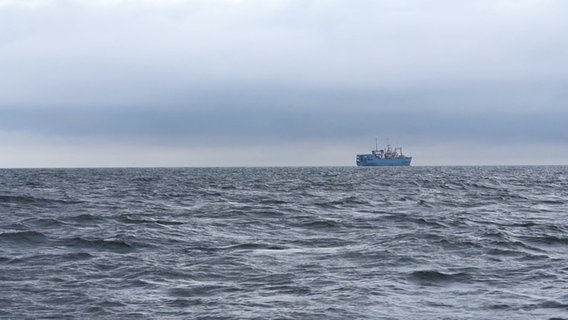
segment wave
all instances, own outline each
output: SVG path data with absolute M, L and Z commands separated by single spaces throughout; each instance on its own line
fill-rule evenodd
M 324 230 L 340 228 L 344 225 L 341 222 L 328 219 L 322 219 L 318 220 L 315 220 L 299 222 L 292 223 L 291 225 L 295 227 L 299 227 L 308 229 L 323 230 Z
M 172 226 L 185 224 L 185 222 L 184 222 L 173 220 L 150 219 L 142 219 L 134 218 L 127 216 L 120 216 L 117 220 L 121 221 L 122 223 L 131 224 L 156 224 Z
M 104 224 L 107 220 L 106 216 L 99 214 L 93 214 L 86 213 L 72 216 L 68 216 L 60 219 L 64 221 L 64 223 L 68 223 L 72 225 L 79 226 L 90 226 Z
M 19 231 L 15 232 L 8 232 L 0 233 L 0 242 L 9 243 L 13 245 L 34 245 L 46 243 L 49 241 L 47 236 L 41 232 L 33 231 Z
M 226 292 L 228 291 L 226 286 L 218 285 L 193 285 L 195 286 L 181 287 L 173 288 L 168 290 L 168 294 L 173 297 L 185 298 L 190 297 L 202 296 L 209 297 L 214 296 L 218 293 L 222 292 Z
M 539 244 L 552 245 L 550 246 L 558 245 L 563 246 L 568 245 L 568 237 L 564 236 L 546 235 L 542 235 L 538 236 L 526 236 L 520 237 L 524 240 L 532 243 Z
M 288 249 L 288 247 L 270 244 L 256 243 L 244 243 L 242 244 L 238 244 L 220 248 L 218 249 L 223 250 L 256 250 L 260 249 L 269 250 L 283 250 Z
M 40 265 L 50 265 L 55 263 L 59 263 L 72 261 L 76 261 L 87 260 L 93 258 L 93 255 L 85 252 L 74 252 L 76 253 L 53 254 L 44 254 L 34 255 L 23 257 L 11 259 L 9 261 L 10 264 Z
M 448 283 L 453 282 L 466 282 L 471 281 L 472 277 L 469 273 L 462 272 L 454 273 L 445 273 L 440 271 L 434 270 L 417 270 L 419 271 L 414 271 L 409 274 L 409 279 L 422 285 L 432 285 Z
M 30 204 L 35 205 L 43 205 L 64 204 L 66 205 L 71 204 L 76 204 L 81 203 L 80 201 L 70 200 L 54 199 L 50 198 L 36 197 L 28 195 L 0 195 L 0 204 L 5 204 L 28 205 Z
M 89 249 L 93 249 L 99 251 L 108 251 L 116 253 L 128 253 L 134 251 L 136 248 L 136 246 L 124 240 L 110 239 L 86 239 L 79 237 L 72 238 L 58 241 L 58 245 L 61 245 L 74 248 Z
M 25 223 L 33 225 L 39 228 L 47 228 L 60 227 L 64 227 L 66 224 L 62 221 L 58 219 L 52 218 L 32 218 L 34 219 L 30 219 Z

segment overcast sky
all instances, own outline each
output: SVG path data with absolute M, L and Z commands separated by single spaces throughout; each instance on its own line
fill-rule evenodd
M 343 0 L 193 0 L 186 1 L 96 0 L 0 0 L 0 167 L 187 166 L 355 165 L 355 154 L 369 152 L 379 138 L 379 144 L 399 144 L 414 157 L 413 165 L 568 164 L 568 1 L 562 0 Z

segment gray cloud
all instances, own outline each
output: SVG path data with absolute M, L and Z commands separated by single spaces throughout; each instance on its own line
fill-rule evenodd
M 7 88 L 0 97 L 4 101 L 29 105 L 94 104 L 125 104 L 155 100 L 176 102 L 193 90 L 234 89 L 240 85 L 302 86 L 315 89 L 392 90 L 459 85 L 466 86 L 486 82 L 499 86 L 520 82 L 566 81 L 567 68 L 564 62 L 568 47 L 563 40 L 568 26 L 565 18 L 568 6 L 560 1 L 534 2 L 521 1 L 512 6 L 509 1 L 439 1 L 435 2 L 411 1 L 401 4 L 391 1 L 365 1 L 356 3 L 345 1 L 282 1 L 278 2 L 244 1 L 237 3 L 226 1 L 189 1 L 166 5 L 122 1 L 112 5 L 93 6 L 82 2 L 54 2 L 34 9 L 10 6 L 1 9 L 2 39 L 1 67 L 8 72 L 1 85 Z
M 415 143 L 425 143 L 433 141 L 449 141 L 470 140 L 487 143 L 508 143 L 522 141 L 529 143 L 566 143 L 568 135 L 564 120 L 568 118 L 568 112 L 557 113 L 553 116 L 534 112 L 511 114 L 504 117 L 497 117 L 493 114 L 449 112 L 436 112 L 421 110 L 411 112 L 392 110 L 366 110 L 362 112 L 356 109 L 332 109 L 324 113 L 316 109 L 294 109 L 251 107 L 244 106 L 224 109 L 214 106 L 209 110 L 144 108 L 95 110 L 81 109 L 5 110 L 0 124 L 5 130 L 34 132 L 43 135 L 86 137 L 101 139 L 136 140 L 154 141 L 163 144 L 194 146 L 215 144 L 227 139 L 238 141 L 244 146 L 274 143 L 281 144 L 309 140 L 342 142 L 358 139 L 368 139 L 377 135 L 392 135 L 397 138 Z

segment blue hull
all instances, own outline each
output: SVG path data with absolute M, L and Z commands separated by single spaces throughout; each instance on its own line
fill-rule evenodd
M 386 159 L 380 159 L 371 154 L 365 154 L 363 155 L 357 155 L 356 162 L 358 166 L 410 166 L 411 161 L 413 157 L 405 157 Z

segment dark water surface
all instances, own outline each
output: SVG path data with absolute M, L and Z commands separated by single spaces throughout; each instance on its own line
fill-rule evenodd
M 150 169 L 58 169 L 0 170 L 0 318 L 191 319 L 568 319 L 568 167 L 452 167 L 346 168 L 192 168 Z

